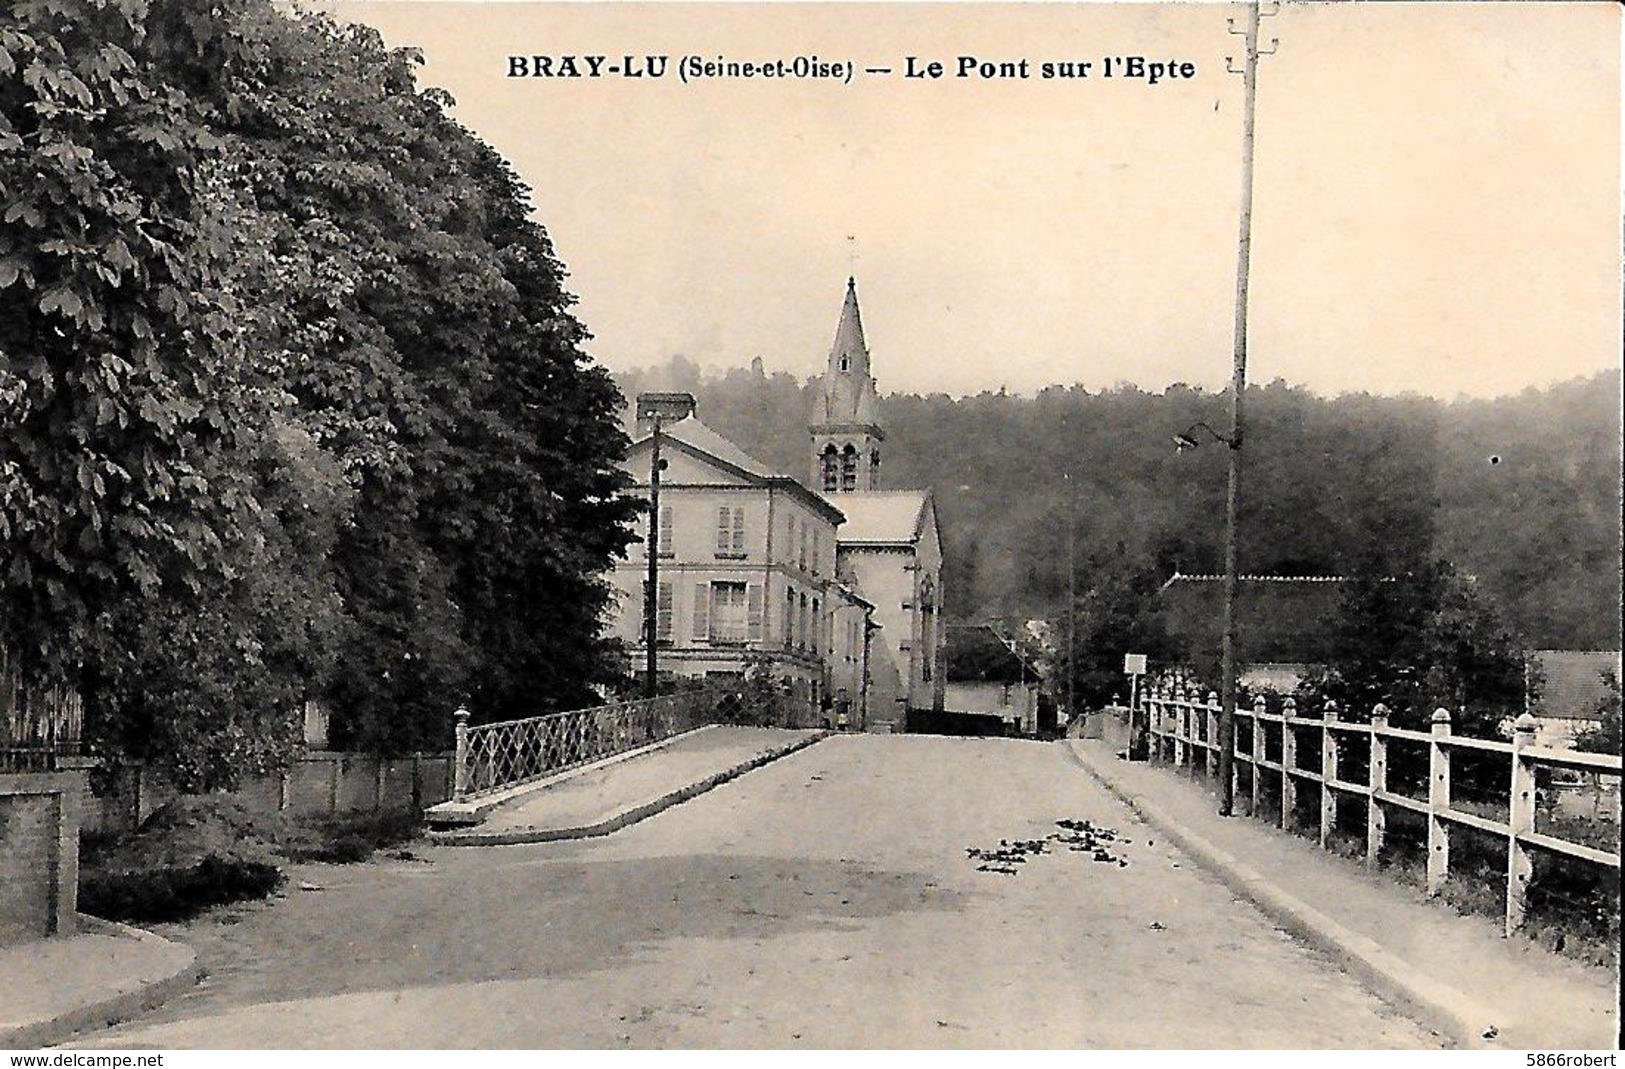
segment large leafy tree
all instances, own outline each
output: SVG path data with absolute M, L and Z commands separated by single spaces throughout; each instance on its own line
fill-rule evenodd
M 1448 562 L 1437 562 L 1398 576 L 1379 575 L 1365 568 L 1347 584 L 1335 624 L 1328 663 L 1303 686 L 1300 697 L 1313 702 L 1337 700 L 1347 718 L 1364 719 L 1379 701 L 1389 707 L 1396 725 L 1424 729 L 1436 707 L 1451 710 L 1456 732 L 1492 738 L 1503 723 L 1525 709 L 1527 687 L 1539 687 L 1522 642 L 1472 578 L 1460 574 Z
M 497 155 L 445 115 L 446 96 L 416 86 L 414 52 L 386 49 L 373 31 L 287 11 L 267 0 L 225 0 L 203 7 L 178 0 L 38 0 L 0 17 L 0 243 L 0 537 L 6 637 L 34 674 L 80 685 L 104 752 L 162 759 L 186 786 L 209 786 L 286 757 L 301 700 L 328 696 L 340 741 L 386 751 L 438 745 L 449 735 L 449 710 L 473 694 L 481 713 L 535 711 L 578 699 L 616 668 L 598 624 L 608 593 L 599 575 L 631 539 L 613 384 L 586 361 L 559 265 L 521 185 Z

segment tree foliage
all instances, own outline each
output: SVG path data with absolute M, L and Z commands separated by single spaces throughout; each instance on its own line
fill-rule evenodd
M 617 667 L 598 625 L 609 595 L 602 572 L 629 541 L 633 511 L 615 464 L 624 449 L 615 384 L 588 360 L 549 238 L 530 217 L 529 192 L 499 156 L 447 116 L 448 96 L 416 86 L 416 53 L 386 48 L 374 32 L 256 0 L 36 0 L 0 16 L 0 571 L 3 635 L 35 676 L 80 686 L 96 743 L 106 754 L 161 759 L 189 786 L 207 786 L 285 759 L 303 700 L 329 699 L 337 741 L 387 752 L 442 745 L 449 735 L 449 709 L 471 697 L 479 716 L 525 715 L 584 700 Z
M 1357 394 L 1328 398 L 1278 381 L 1251 387 L 1239 558 L 1246 573 L 1281 575 L 1399 575 L 1448 559 L 1531 645 L 1543 648 L 1619 648 L 1620 374 L 1616 371 L 1499 399 L 1450 401 Z M 892 394 L 882 398 L 886 485 L 934 490 L 943 527 L 949 608 L 958 618 L 1063 618 L 1068 594 L 1068 529 L 1073 531 L 1076 590 L 1087 591 L 1118 567 L 1117 546 L 1133 565 L 1149 567 L 1159 576 L 1221 572 L 1226 460 L 1221 446 L 1176 455 L 1169 437 L 1200 420 L 1222 428 L 1228 416 L 1225 394 L 1177 384 L 1156 393 L 1125 385 L 1099 391 L 1054 386 L 1025 397 L 996 391 L 970 396 Z M 661 366 L 621 372 L 623 390 L 683 388 L 698 394 L 702 418 L 753 454 L 796 477 L 808 476 L 807 420 L 817 382 L 755 367 L 708 373 L 680 356 Z

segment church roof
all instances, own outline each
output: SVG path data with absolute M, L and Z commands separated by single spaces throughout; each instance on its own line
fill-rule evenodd
M 846 515 L 848 521 L 837 530 L 837 539 L 842 544 L 871 544 L 890 545 L 911 544 L 917 539 L 923 526 L 930 498 L 929 490 L 895 490 L 891 491 L 846 492 L 825 496 Z
M 855 278 L 849 278 L 837 329 L 831 349 L 832 354 L 838 356 L 843 353 L 854 356 L 868 354 L 861 321 L 861 315 L 855 288 Z
M 865 339 L 854 278 L 849 279 L 822 386 L 814 401 L 812 424 L 816 426 L 857 425 L 871 428 L 878 436 L 875 389 L 870 370 L 870 358 Z

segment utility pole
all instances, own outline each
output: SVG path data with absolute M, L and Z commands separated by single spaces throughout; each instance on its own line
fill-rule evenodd
M 644 600 L 644 637 L 646 649 L 645 665 L 646 677 L 645 693 L 650 699 L 658 695 L 657 668 L 658 614 L 658 585 L 660 482 L 662 465 L 661 450 L 661 421 L 658 413 L 652 416 L 650 483 L 650 506 L 647 544 L 648 554 L 647 575 Z
M 1248 309 L 1257 70 L 1259 57 L 1260 6 L 1255 0 L 1247 5 L 1243 35 L 1245 52 L 1243 69 L 1237 73 L 1227 57 L 1227 69 L 1243 76 L 1242 172 L 1235 302 L 1231 428 L 1227 443 L 1229 460 L 1226 508 L 1223 636 L 1221 650 L 1221 712 L 1218 743 L 1219 749 L 1220 815 L 1229 816 L 1234 812 L 1234 779 L 1235 717 L 1237 694 L 1236 636 L 1236 607 L 1239 579 L 1237 526 L 1242 483 L 1242 455 L 1246 377 Z M 1273 40 L 1266 55 L 1273 53 L 1277 42 Z M 1238 33 L 1231 18 L 1230 33 Z M 1267 14 L 1278 14 L 1278 5 Z
M 1075 629 L 1076 599 L 1075 537 L 1076 518 L 1075 513 L 1075 492 L 1072 484 L 1070 471 L 1062 471 L 1066 487 L 1068 509 L 1067 530 L 1068 609 L 1067 618 L 1067 719 L 1069 725 L 1076 714 L 1075 695 L 1076 666 Z

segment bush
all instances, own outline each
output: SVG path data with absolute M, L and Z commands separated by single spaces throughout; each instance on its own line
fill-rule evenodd
M 288 836 L 278 847 L 278 852 L 290 860 L 347 864 L 367 861 L 377 849 L 408 841 L 420 836 L 422 828 L 421 814 L 416 809 L 375 813 L 360 813 L 321 818 L 305 825 L 298 834 Z
M 185 920 L 213 906 L 266 897 L 280 886 L 284 875 L 273 864 L 211 853 L 194 865 L 127 871 L 87 872 L 80 875 L 79 911 L 101 918 L 119 921 L 164 922 Z

